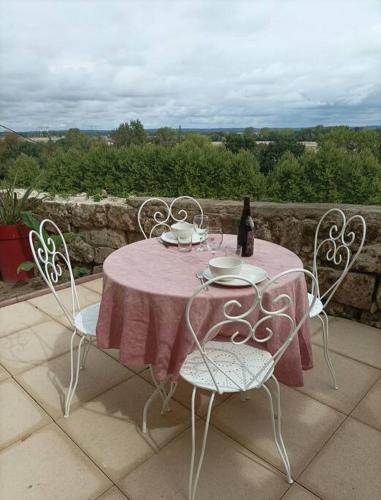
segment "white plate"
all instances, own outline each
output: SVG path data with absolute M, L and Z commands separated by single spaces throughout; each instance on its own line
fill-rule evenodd
M 252 265 L 243 263 L 241 270 L 240 275 L 248 279 L 253 283 L 259 283 L 263 281 L 268 278 L 267 272 L 263 269 L 259 267 Z M 228 286 L 239 287 L 250 286 L 250 284 L 245 282 L 238 279 L 233 279 L 229 280 L 223 280 L 214 282 L 221 285 Z M 212 276 L 210 272 L 209 267 L 203 271 L 204 277 L 208 280 L 212 279 Z
M 170 232 L 165 232 L 160 236 L 162 240 L 166 243 L 176 245 L 178 244 L 177 237 L 174 233 Z M 201 241 L 201 236 L 199 235 L 195 232 L 193 232 L 192 237 L 192 244 L 199 244 Z

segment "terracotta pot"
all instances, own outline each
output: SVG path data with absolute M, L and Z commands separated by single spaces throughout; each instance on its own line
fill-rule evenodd
M 30 229 L 24 224 L 15 224 L 13 225 L 0 225 L 0 273 L 3 281 L 12 282 L 24 281 L 33 277 L 34 273 L 33 269 L 30 271 L 17 273 L 17 269 L 21 263 L 27 260 L 29 261 L 33 261 L 33 256 L 30 247 L 28 238 Z

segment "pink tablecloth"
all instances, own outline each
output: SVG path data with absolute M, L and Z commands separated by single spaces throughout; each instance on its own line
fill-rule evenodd
M 207 267 L 211 252 L 195 252 L 195 246 L 191 253 L 179 253 L 176 247 L 166 248 L 155 239 L 138 242 L 121 248 L 110 255 L 106 260 L 103 267 L 104 275 L 103 291 L 97 330 L 97 343 L 102 348 L 119 348 L 121 363 L 136 365 L 152 364 L 157 378 L 161 380 L 168 375 L 177 376 L 186 356 L 193 348 L 192 338 L 185 324 L 185 310 L 188 299 L 200 284 L 195 272 Z M 302 369 L 312 368 L 312 354 L 310 336 L 310 322 L 307 320 L 277 365 L 275 373 L 278 379 L 287 385 L 298 386 L 303 385 Z M 230 298 L 239 299 L 243 305 L 252 299 L 253 288 L 231 288 L 219 286 L 210 286 L 197 305 L 197 327 L 206 332 L 208 328 L 221 319 L 222 305 Z M 243 261 L 264 268 L 271 277 L 287 269 L 303 267 L 301 260 L 293 253 L 283 247 L 256 238 L 254 256 Z M 304 276 L 292 274 L 267 290 L 271 298 L 271 294 L 288 293 L 296 302 L 297 306 L 293 312 L 297 323 L 305 311 L 307 298 Z M 264 346 L 273 354 L 285 339 L 288 332 L 274 330 L 273 338 Z M 225 235 L 223 244 L 235 244 L 236 236 Z

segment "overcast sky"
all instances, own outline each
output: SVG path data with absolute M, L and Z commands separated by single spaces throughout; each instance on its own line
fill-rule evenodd
M 147 128 L 163 126 L 183 127 L 310 126 L 321 124 L 375 125 L 381 123 L 380 106 L 381 0 L 277 0 L 167 0 L 134 1 L 130 0 L 0 0 L 0 123 L 19 130 L 50 128 L 116 128 L 119 123 L 139 118 Z

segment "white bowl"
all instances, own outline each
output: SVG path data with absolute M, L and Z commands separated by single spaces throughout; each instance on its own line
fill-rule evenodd
M 209 270 L 213 277 L 216 277 L 226 275 L 239 275 L 241 270 L 242 264 L 240 258 L 232 256 L 230 257 L 215 257 L 209 261 Z
M 191 237 L 193 234 L 194 229 L 193 224 L 191 224 L 187 222 L 178 222 L 172 225 L 171 226 L 171 232 L 177 237 Z

